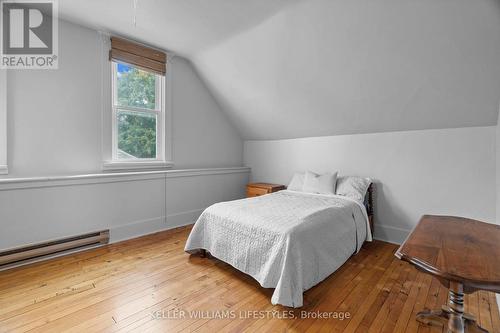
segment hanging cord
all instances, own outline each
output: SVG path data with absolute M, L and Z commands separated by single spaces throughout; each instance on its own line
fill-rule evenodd
M 138 1 L 140 0 L 133 0 L 133 9 L 134 13 L 133 18 L 133 23 L 134 27 L 136 27 L 137 19 L 137 9 Z

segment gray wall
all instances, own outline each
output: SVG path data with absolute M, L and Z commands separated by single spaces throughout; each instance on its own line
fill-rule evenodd
M 194 222 L 205 208 L 215 202 L 237 199 L 244 196 L 249 170 L 241 167 L 243 158 L 243 141 L 186 59 L 175 57 L 167 70 L 172 71 L 173 141 L 173 159 L 176 170 L 159 173 L 137 173 L 125 175 L 101 174 L 102 154 L 101 75 L 100 40 L 97 32 L 62 21 L 59 27 L 60 69 L 36 71 L 28 70 L 9 71 L 7 80 L 8 146 L 9 175 L 0 177 L 0 250 L 13 247 L 97 230 L 110 229 L 112 242 Z
M 196 220 L 203 210 L 210 205 L 217 202 L 237 199 L 243 197 L 248 179 L 248 170 L 244 168 L 227 168 L 188 172 L 180 170 L 157 174 L 111 175 L 73 179 L 32 180 L 19 182 L 0 181 L 0 250 L 27 244 L 110 228 L 111 241 L 117 241 L 192 223 Z
M 59 175 L 100 172 L 103 159 L 101 149 L 101 103 L 100 44 L 98 32 L 62 21 L 59 27 L 60 44 L 59 70 L 12 70 L 8 72 L 7 83 L 9 177 Z M 175 168 L 194 168 L 236 166 L 242 165 L 243 143 L 238 133 L 221 110 L 188 61 L 175 56 L 169 69 L 173 72 L 172 102 L 173 106 L 173 153 Z
M 375 227 L 375 237 L 397 243 L 402 242 L 423 214 L 444 214 L 466 216 L 490 222 L 495 222 L 496 187 L 494 181 L 496 172 L 495 161 L 495 126 L 470 128 L 397 132 L 338 136 L 269 141 L 245 141 L 245 164 L 252 168 L 252 180 L 257 181 L 266 181 L 287 184 L 295 171 L 309 170 L 320 172 L 339 170 L 340 174 L 365 176 L 373 178 L 376 184 Z

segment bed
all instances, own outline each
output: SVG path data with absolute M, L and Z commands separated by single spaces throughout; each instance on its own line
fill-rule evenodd
M 195 224 L 188 238 L 185 249 L 189 253 L 206 252 L 256 279 L 263 288 L 275 288 L 271 300 L 272 304 L 279 304 L 289 307 L 301 307 L 303 303 L 303 292 L 319 283 L 338 269 L 349 257 L 358 252 L 364 242 L 372 240 L 373 203 L 372 196 L 373 188 L 370 184 L 364 203 L 344 196 L 315 194 L 286 190 L 257 197 L 218 203 L 207 208 L 201 215 Z

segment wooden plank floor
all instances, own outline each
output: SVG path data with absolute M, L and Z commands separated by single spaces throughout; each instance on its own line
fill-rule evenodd
M 413 267 L 394 258 L 395 245 L 377 241 L 368 244 L 329 278 L 305 293 L 305 307 L 294 310 L 270 304 L 272 289 L 263 289 L 252 279 L 218 260 L 190 256 L 182 251 L 190 228 L 160 233 L 23 267 L 0 272 L 0 332 L 212 332 L 397 332 L 422 333 L 441 332 L 442 328 L 419 326 L 414 318 L 416 313 L 424 307 L 437 308 L 446 301 L 447 291 L 428 275 L 418 272 Z M 466 296 L 466 310 L 475 314 L 483 327 L 493 332 L 500 332 L 500 320 L 494 294 L 480 292 Z M 331 317 L 318 319 L 318 314 Z

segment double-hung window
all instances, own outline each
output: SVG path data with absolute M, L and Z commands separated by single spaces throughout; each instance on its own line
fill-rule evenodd
M 143 70 L 135 66 L 113 60 L 112 65 L 112 109 L 113 113 L 112 118 L 112 152 L 114 161 L 163 161 L 164 103 L 164 76 L 151 72 Z
M 166 126 L 170 119 L 166 114 L 165 105 L 165 97 L 166 53 L 118 37 L 111 37 L 109 59 L 111 66 L 111 114 L 105 115 L 105 126 L 110 129 L 110 135 L 104 139 L 105 170 L 114 170 L 167 167 L 172 166 L 171 159 L 170 133 L 166 134 Z

